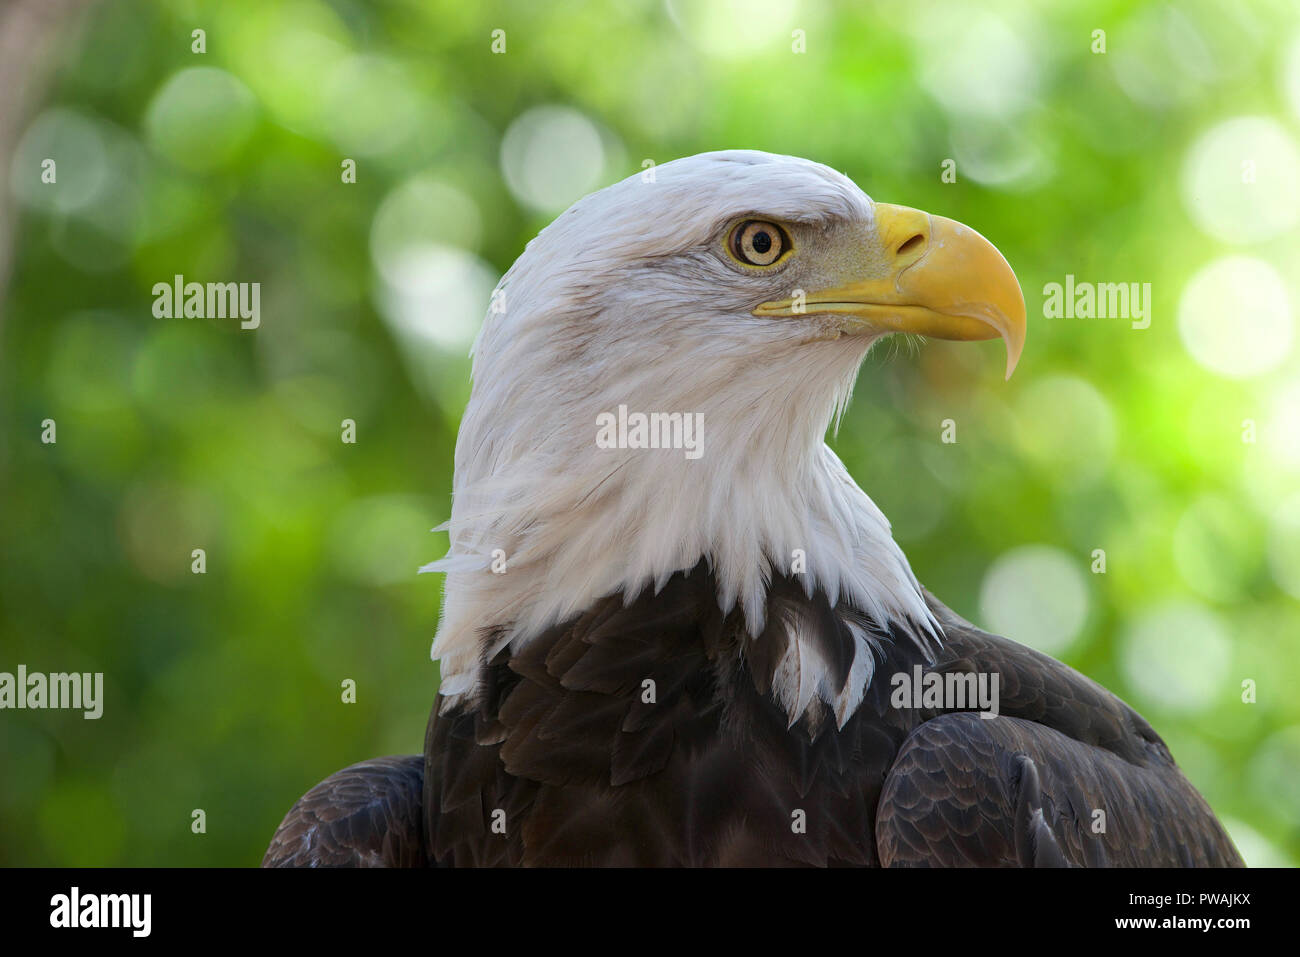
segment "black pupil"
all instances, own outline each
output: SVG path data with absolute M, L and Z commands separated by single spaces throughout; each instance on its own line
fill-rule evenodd
M 765 231 L 761 231 L 752 236 L 752 247 L 758 254 L 765 254 L 772 248 L 772 241 L 770 235 Z

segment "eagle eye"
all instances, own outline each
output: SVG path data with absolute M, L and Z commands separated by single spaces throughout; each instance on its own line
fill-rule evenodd
M 739 223 L 732 231 L 729 242 L 732 255 L 743 264 L 762 267 L 776 263 L 788 249 L 790 245 L 785 233 L 778 225 L 767 221 L 750 220 Z

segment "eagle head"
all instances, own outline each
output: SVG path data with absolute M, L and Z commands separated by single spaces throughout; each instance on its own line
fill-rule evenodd
M 1009 377 L 1024 344 L 1025 310 L 1019 285 L 1002 255 L 976 231 L 947 219 L 873 201 L 847 177 L 813 161 L 752 151 L 722 151 L 679 159 L 630 177 L 582 199 L 542 230 L 502 278 L 473 351 L 473 388 L 457 441 L 449 554 L 427 569 L 447 572 L 443 616 L 432 653 L 442 661 L 442 692 L 451 698 L 473 694 L 482 662 L 506 644 L 522 642 L 609 594 L 632 598 L 705 560 L 713 571 L 722 610 L 741 609 L 751 634 L 763 629 L 768 583 L 801 555 L 805 589 L 851 602 L 884 628 L 894 624 L 933 635 L 937 627 L 887 521 L 823 441 L 827 430 L 847 401 L 862 361 L 874 343 L 893 332 L 960 340 L 1004 339 Z

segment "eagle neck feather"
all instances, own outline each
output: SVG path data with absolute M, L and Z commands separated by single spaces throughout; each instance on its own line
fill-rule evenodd
M 726 389 L 709 388 L 706 380 L 683 383 L 670 409 L 704 411 L 705 454 L 692 462 L 678 450 L 615 450 L 594 448 L 594 417 L 584 415 L 580 431 L 566 437 L 562 427 L 536 428 L 553 443 L 507 448 L 517 436 L 501 436 L 498 418 L 487 423 L 472 402 L 462 425 L 449 555 L 423 570 L 447 572 L 443 616 L 431 654 L 441 662 L 441 692 L 450 704 L 476 697 L 484 665 L 504 647 L 519 648 L 547 629 L 574 618 L 603 597 L 621 594 L 626 606 L 647 590 L 659 591 L 672 576 L 705 562 L 717 584 L 717 603 L 724 613 L 738 610 L 752 639 L 763 633 L 776 607 L 787 635 L 783 657 L 773 674 L 771 694 L 794 722 L 828 712 L 841 727 L 861 702 L 874 674 L 873 642 L 906 634 L 928 658 L 940 632 L 887 520 L 820 437 L 845 401 L 864 353 L 820 343 L 789 350 L 785 373 L 824 385 L 827 366 L 842 370 L 828 402 L 780 402 L 744 386 L 758 377 L 733 375 Z M 849 612 L 843 631 L 851 667 L 843 682 L 832 681 L 824 649 L 809 637 L 803 609 L 773 601 L 772 584 L 777 577 L 800 583 L 808 601 L 817 593 L 837 615 Z M 463 470 L 461 445 L 477 450 Z

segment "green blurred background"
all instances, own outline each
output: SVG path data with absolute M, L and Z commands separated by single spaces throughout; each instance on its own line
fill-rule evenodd
M 309 1 L 17 3 L 3 15 L 2 248 L 10 248 L 0 341 L 0 671 L 104 671 L 103 719 L 56 711 L 0 712 L 0 864 L 254 865 L 291 802 L 342 765 L 385 753 L 418 752 L 439 677 L 429 655 L 442 578 L 414 571 L 445 551 L 454 439 L 469 386 L 468 350 L 495 281 L 537 231 L 578 196 L 655 163 L 709 149 L 747 147 L 805 156 L 841 168 L 874 197 L 958 218 L 990 237 L 1019 272 L 1029 308 L 1029 340 L 1016 377 L 1003 383 L 1001 345 L 885 349 L 868 360 L 834 447 L 889 517 L 920 579 L 964 616 L 1055 654 L 1120 694 L 1151 720 L 1254 865 L 1300 862 L 1300 353 L 1293 343 L 1300 292 L 1300 20 L 1294 3 L 1001 3 L 982 13 L 965 3 L 833 4 L 794 0 L 637 0 L 615 3 Z M 261 328 L 242 332 L 233 321 L 153 318 L 151 287 L 180 273 L 190 280 L 261 282 Z M 1152 321 L 1044 318 L 1043 287 L 1070 274 L 1080 281 L 1152 283 Z M 191 574 L 191 549 L 206 549 L 207 574 Z M 939 442 L 945 418 L 957 421 L 957 444 Z M 45 418 L 57 421 L 57 445 L 39 440 Z M 340 442 L 342 419 L 356 420 L 357 443 Z M 57 183 L 41 183 L 43 159 L 57 160 Z M 193 809 L 206 811 L 207 833 L 191 833 Z M 346 678 L 357 681 L 356 704 L 340 701 Z M 356 183 L 342 182 L 343 160 L 356 160 Z

